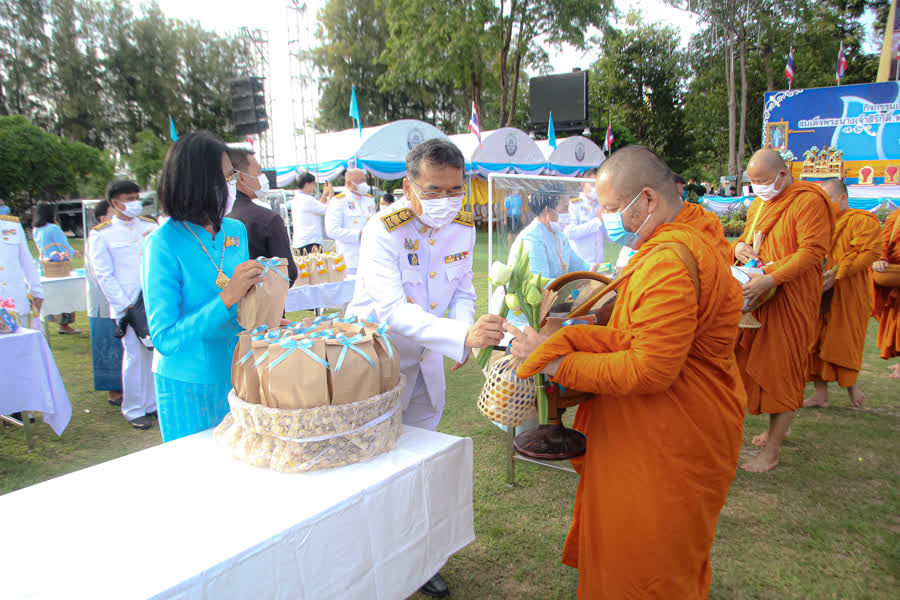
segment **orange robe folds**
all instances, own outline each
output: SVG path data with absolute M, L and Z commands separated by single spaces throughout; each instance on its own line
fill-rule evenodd
M 876 285 L 873 314 L 879 322 L 876 344 L 880 351 L 880 357 L 884 359 L 900 356 L 900 288 L 887 288 Z M 900 264 L 900 209 L 892 212 L 885 221 L 882 236 L 883 241 L 881 258 L 891 264 Z
M 827 256 L 827 271 L 838 266 L 829 310 L 821 315 L 819 336 L 810 358 L 810 380 L 837 381 L 839 385 L 846 388 L 855 384 L 861 367 L 867 327 L 871 313 L 872 297 L 871 266 L 881 255 L 881 228 L 877 217 L 868 211 L 849 209 L 840 213 L 836 221 L 831 248 Z
M 835 217 L 832 205 L 820 187 L 803 181 L 796 181 L 775 198 L 766 202 L 758 197 L 749 208 L 746 229 L 739 240 L 752 245 L 754 231 L 761 231 L 765 237 L 758 252 L 766 273 L 772 275 L 778 287 L 774 296 L 752 314 L 763 325 L 757 329 L 741 329 L 736 354 L 747 394 L 749 411 L 753 414 L 771 414 L 797 410 L 802 406 L 804 389 L 809 370 L 809 356 L 818 334 L 819 315 L 823 285 L 823 263 L 831 243 Z
M 552 380 L 562 385 L 597 394 L 590 402 L 588 443 L 562 562 L 579 569 L 578 597 L 584 599 L 659 598 L 698 599 L 707 597 L 711 574 L 709 557 L 719 514 L 735 474 L 742 437 L 746 401 L 734 355 L 742 300 L 740 288 L 720 251 L 689 226 L 671 223 L 657 229 L 632 260 L 638 261 L 660 242 L 683 242 L 699 262 L 700 301 L 684 263 L 673 251 L 660 251 L 649 257 L 621 288 L 608 326 L 575 325 L 564 328 L 547 339 L 517 371 L 520 376 L 529 376 L 560 356 L 562 363 Z

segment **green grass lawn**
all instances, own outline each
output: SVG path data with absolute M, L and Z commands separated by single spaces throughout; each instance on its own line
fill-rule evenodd
M 783 448 L 780 467 L 760 476 L 739 471 L 722 514 L 713 551 L 712 599 L 805 599 L 896 598 L 900 568 L 900 503 L 896 454 L 900 417 L 900 384 L 887 378 L 886 362 L 878 359 L 874 345 L 875 321 L 871 322 L 860 383 L 869 398 L 864 409 L 851 409 L 843 391 L 832 389 L 832 409 L 802 411 L 794 422 L 793 433 Z M 479 414 L 475 403 L 484 378 L 472 363 L 455 373 L 448 372 L 447 406 L 439 430 L 474 439 L 474 493 L 476 541 L 453 557 L 443 571 L 456 599 L 515 598 L 541 599 L 573 598 L 578 574 L 558 561 L 568 527 L 577 479 L 573 474 L 517 462 L 517 485 L 508 488 L 504 476 L 504 434 Z M 72 422 L 59 439 L 40 420 L 35 427 L 35 452 L 27 453 L 21 430 L 9 427 L 0 429 L 0 494 L 159 444 L 159 430 L 138 431 L 131 428 L 101 392 L 93 392 L 89 336 L 60 336 L 52 332 L 52 347 L 73 406 Z M 486 311 L 487 243 L 482 234 L 476 248 L 475 286 L 479 294 L 479 313 Z M 747 417 L 745 429 L 745 453 L 751 453 L 750 438 L 768 425 L 765 417 Z M 87 317 L 80 312 L 75 325 L 86 331 Z M 609 247 L 607 260 L 616 258 Z M 71 240 L 78 250 L 82 241 Z

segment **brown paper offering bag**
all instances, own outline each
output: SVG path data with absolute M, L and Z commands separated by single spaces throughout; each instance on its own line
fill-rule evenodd
M 363 322 L 365 333 L 372 336 L 375 351 L 377 356 L 380 369 L 380 393 L 384 393 L 394 388 L 399 383 L 399 360 L 395 356 L 392 342 L 387 333 L 390 327 L 388 323 L 380 325 L 368 322 Z
M 352 337 L 364 333 L 363 324 L 357 321 L 355 317 L 345 317 L 343 318 L 336 318 L 332 321 L 331 328 L 336 334 L 341 333 L 345 334 L 348 337 Z
M 336 282 L 343 281 L 346 269 L 343 256 L 332 253 L 327 254 L 327 265 L 329 277 L 329 281 Z
M 328 373 L 328 364 L 325 359 L 325 342 L 323 338 L 311 339 L 307 338 L 301 339 L 293 336 L 282 340 L 271 349 L 277 353 L 274 359 L 270 353 L 270 361 L 267 368 L 268 374 L 269 400 L 279 409 L 304 409 L 313 408 L 329 404 Z
M 309 285 L 316 285 L 326 282 L 325 275 L 325 260 L 324 256 L 317 252 L 309 255 Z
M 263 273 L 264 280 L 251 288 L 247 293 L 238 303 L 237 315 L 238 323 L 247 330 L 263 325 L 273 326 L 280 323 L 285 306 L 290 284 L 287 274 L 287 264 L 284 258 L 268 258 L 260 257 L 256 259 L 264 268 Z
M 310 275 L 308 257 L 304 255 L 302 257 L 295 259 L 295 264 L 297 265 L 298 273 L 297 279 L 295 280 L 294 287 L 299 287 L 309 285 L 309 279 Z
M 258 384 L 256 372 L 253 363 L 252 339 L 257 336 L 261 339 L 266 330 L 264 325 L 253 330 L 241 332 L 238 336 L 238 343 L 235 348 L 232 365 L 232 385 L 238 397 L 248 402 L 258 403 L 258 391 L 248 398 L 248 381 L 252 381 L 252 385 L 258 390 Z
M 371 336 L 359 335 L 348 337 L 342 332 L 333 338 L 326 339 L 326 357 L 330 366 L 329 379 L 332 392 L 331 405 L 346 404 L 370 398 L 380 393 L 380 371 Z
M 256 336 L 252 339 L 253 361 L 252 365 L 248 369 L 248 388 L 250 388 L 251 378 L 255 384 L 256 401 L 254 403 L 270 406 L 268 402 L 268 389 L 263 379 L 263 372 L 268 363 L 269 355 L 269 348 L 273 343 L 277 343 L 282 338 L 282 330 L 269 330 L 264 335 Z M 249 372 L 251 368 L 255 373 L 255 377 L 252 377 Z M 252 392 L 248 389 L 248 396 Z

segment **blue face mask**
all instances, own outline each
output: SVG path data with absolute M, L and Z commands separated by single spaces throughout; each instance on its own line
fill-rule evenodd
M 602 220 L 608 236 L 614 243 L 631 248 L 635 247 L 640 237 L 639 232 L 649 219 L 649 214 L 637 231 L 633 233 L 626 230 L 623 225 L 622 216 L 640 196 L 640 191 L 625 208 L 618 212 L 610 215 L 602 215 Z

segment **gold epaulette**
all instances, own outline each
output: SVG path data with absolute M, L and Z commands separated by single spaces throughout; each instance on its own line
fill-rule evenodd
M 576 203 L 581 201 L 581 197 L 579 196 L 577 197 L 571 198 L 569 201 L 570 205 L 572 203 Z
M 473 214 L 470 212 L 463 211 L 459 211 L 453 222 L 458 223 L 465 226 L 474 227 Z
M 382 222 L 385 224 L 386 229 L 390 232 L 413 219 L 413 213 L 411 209 L 407 208 L 403 208 L 381 217 Z
M 342 198 L 346 195 L 344 192 L 340 192 L 334 196 L 335 199 Z
M 91 229 L 94 231 L 98 231 L 103 229 L 111 225 L 113 223 L 110 221 L 105 221 L 107 222 L 103 222 L 96 225 Z
M 15 216 L 11 215 L 0 215 L 0 221 L 5 221 L 10 222 L 19 223 L 19 218 Z
M 144 221 L 152 223 L 155 225 L 158 225 L 157 221 L 154 219 L 150 217 L 144 216 L 139 216 L 138 218 Z

